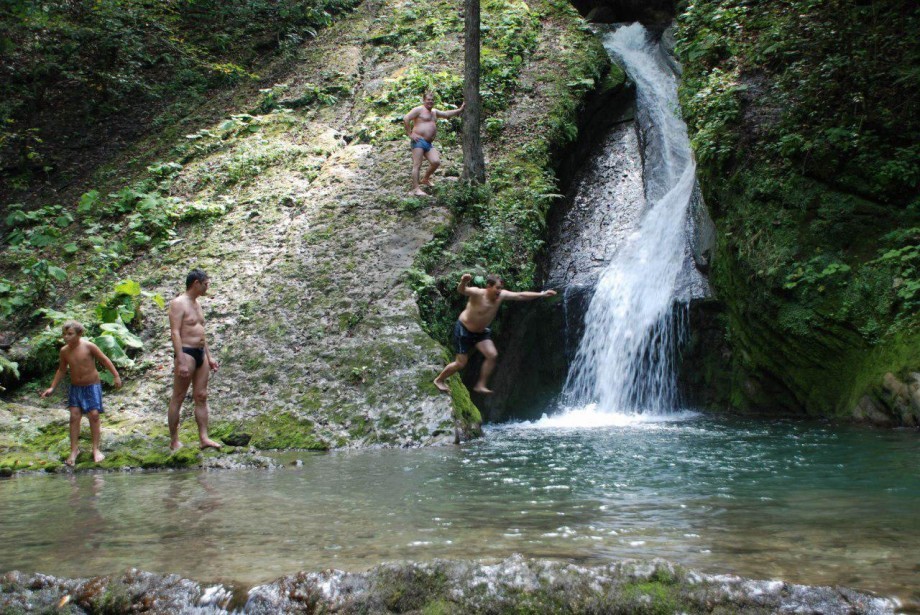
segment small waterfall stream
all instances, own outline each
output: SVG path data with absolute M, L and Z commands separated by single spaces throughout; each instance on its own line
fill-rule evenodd
M 666 414 L 679 407 L 675 360 L 685 329 L 687 299 L 677 291 L 689 252 L 687 234 L 688 209 L 695 185 L 695 169 L 686 128 L 679 115 L 676 78 L 641 24 L 632 24 L 605 35 L 604 44 L 610 54 L 620 62 L 636 85 L 638 118 L 645 149 L 643 172 L 647 206 L 635 231 L 623 243 L 600 276 L 585 317 L 585 329 L 565 384 L 563 397 L 569 409 L 594 404 L 600 412 L 655 415 Z

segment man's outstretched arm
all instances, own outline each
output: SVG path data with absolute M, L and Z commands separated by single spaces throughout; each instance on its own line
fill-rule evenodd
M 541 292 L 527 291 L 520 292 L 502 291 L 502 297 L 504 300 L 515 301 L 529 301 L 541 298 L 554 296 L 558 293 L 554 290 L 539 291 Z
M 465 105 L 464 101 L 459 108 L 450 111 L 446 111 L 436 110 L 437 117 L 442 118 L 450 118 L 458 115 L 464 112 Z

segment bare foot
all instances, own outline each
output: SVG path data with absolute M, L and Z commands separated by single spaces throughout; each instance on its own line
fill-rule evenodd
M 93 459 L 95 463 L 99 463 L 103 461 L 105 459 L 105 455 L 100 451 L 99 452 L 98 450 L 93 452 Z
M 428 187 L 433 186 L 433 182 L 431 178 L 429 178 L 422 180 L 419 185 L 430 186 Z
M 419 187 L 415 190 L 411 192 L 410 191 L 410 195 L 415 196 L 421 196 L 426 197 L 430 196 Z
M 485 386 L 478 385 L 473 388 L 474 392 L 485 395 L 489 395 L 494 394 L 492 390 L 485 387 Z
M 209 448 L 220 449 L 221 445 L 214 441 L 208 438 L 200 439 L 200 448 L 203 450 Z
M 178 450 L 184 446 L 179 442 L 177 441 L 170 443 L 170 450 L 174 452 Z
M 437 389 L 442 392 L 447 393 L 451 392 L 450 391 L 449 387 L 443 382 L 437 379 L 436 378 L 433 382 Z
M 75 465 L 75 461 L 78 454 L 78 451 L 72 451 L 71 454 L 64 463 L 68 466 L 72 467 Z

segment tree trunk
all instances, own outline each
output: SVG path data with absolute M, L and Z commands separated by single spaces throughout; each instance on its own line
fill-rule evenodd
M 475 184 L 485 184 L 485 166 L 480 135 L 481 112 L 482 108 L 479 88 L 480 80 L 480 0 L 465 0 L 465 56 L 464 79 L 464 98 L 465 108 L 463 116 L 463 165 L 462 180 Z

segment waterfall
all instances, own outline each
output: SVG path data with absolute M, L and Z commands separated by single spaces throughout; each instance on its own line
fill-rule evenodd
M 679 114 L 676 78 L 641 24 L 632 24 L 605 35 L 604 46 L 636 83 L 638 119 L 645 148 L 643 170 L 647 207 L 636 230 L 619 249 L 599 279 L 585 317 L 585 328 L 563 390 L 567 407 L 595 404 L 600 412 L 660 414 L 671 412 L 679 406 L 675 359 L 686 328 L 687 301 L 677 297 L 676 287 L 688 253 L 686 230 L 688 209 L 695 183 L 695 169 L 686 128 Z

